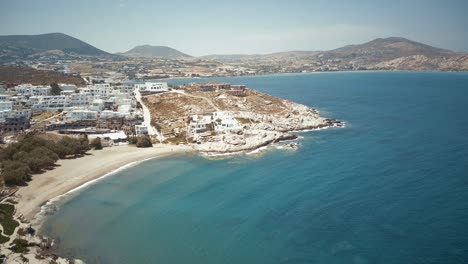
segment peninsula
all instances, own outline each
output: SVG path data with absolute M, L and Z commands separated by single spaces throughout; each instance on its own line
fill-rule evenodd
M 48 263 L 53 260 L 66 264 L 68 260 L 57 258 L 49 249 L 53 241 L 36 236 L 35 230 L 43 217 L 55 209 L 50 201 L 127 165 L 149 159 L 184 153 L 197 153 L 207 155 L 232 155 L 254 150 L 280 141 L 297 139 L 294 131 L 319 129 L 344 126 L 344 122 L 320 116 L 319 111 L 307 106 L 259 92 L 246 86 L 215 82 L 205 83 L 194 83 L 178 86 L 160 82 L 144 82 L 81 84 L 58 84 L 54 82 L 50 86 L 26 84 L 15 85 L 10 83 L 1 87 L 4 94 L 0 96 L 0 102 L 3 107 L 0 125 L 3 143 L 0 150 L 1 176 L 6 185 L 3 191 L 0 212 L 4 217 L 0 224 L 4 227 L 13 226 L 3 233 L 0 249 L 7 259 L 27 259 L 36 263 Z M 44 80 L 63 80 L 67 75 L 48 75 Z M 288 148 L 295 149 L 297 145 L 290 143 Z M 41 71 L 34 72 L 41 77 Z

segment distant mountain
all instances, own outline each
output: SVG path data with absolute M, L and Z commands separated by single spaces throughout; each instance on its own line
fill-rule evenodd
M 363 44 L 346 46 L 336 49 L 319 53 L 318 56 L 323 60 L 331 61 L 349 65 L 358 65 L 366 69 L 417 70 L 468 70 L 468 54 L 464 53 L 459 53 L 444 49 L 434 47 L 424 44 L 403 38 L 395 37 L 388 38 L 379 38 Z
M 104 56 L 115 56 L 94 47 L 80 40 L 62 33 L 48 33 L 50 34 L 30 35 L 16 35 L 0 36 L 0 59 L 16 59 L 31 56 L 45 54 L 65 55 Z
M 273 69 L 273 72 L 286 68 L 286 71 L 329 71 L 352 70 L 441 70 L 446 71 L 450 70 L 459 71 L 464 71 L 468 70 L 468 54 L 448 50 L 434 47 L 407 39 L 398 37 L 390 37 L 388 38 L 379 38 L 362 44 L 345 46 L 337 49 L 326 51 L 293 51 L 259 55 L 244 55 L 240 54 L 226 55 L 211 55 L 200 57 L 204 59 L 213 60 L 225 63 L 237 63 L 264 69 Z
M 388 38 L 379 38 L 363 44 L 346 46 L 336 49 L 324 52 L 322 54 L 330 57 L 347 59 L 364 58 L 369 61 L 378 62 L 384 60 L 390 60 L 402 57 L 417 55 L 421 55 L 430 57 L 445 56 L 452 55 L 454 52 L 448 50 L 437 48 L 403 38 L 395 37 L 390 37 Z
M 181 52 L 175 49 L 165 46 L 157 46 L 145 45 L 141 45 L 134 48 L 126 52 L 117 54 L 132 57 L 158 58 L 175 59 L 191 58 L 192 56 Z

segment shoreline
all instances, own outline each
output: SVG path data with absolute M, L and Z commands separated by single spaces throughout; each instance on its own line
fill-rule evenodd
M 27 186 L 22 187 L 16 192 L 17 202 L 15 216 L 23 222 L 31 223 L 41 211 L 42 207 L 51 201 L 65 195 L 70 192 L 75 191 L 95 182 L 101 178 L 106 177 L 132 164 L 152 159 L 165 157 L 173 155 L 192 152 L 192 148 L 185 146 L 177 146 L 161 144 L 156 144 L 150 148 L 137 148 L 133 146 L 125 145 L 90 151 L 88 155 L 80 158 L 61 160 L 57 161 L 58 167 L 40 174 L 36 174 Z
M 14 195 L 17 199 L 18 203 L 16 207 L 15 217 L 23 222 L 31 223 L 36 221 L 47 205 L 56 201 L 68 194 L 79 190 L 101 179 L 112 175 L 122 170 L 147 160 L 165 157 L 178 154 L 196 152 L 202 156 L 206 157 L 233 156 L 241 154 L 248 154 L 257 151 L 275 143 L 298 139 L 298 135 L 293 135 L 293 137 L 270 142 L 265 142 L 252 148 L 246 149 L 239 151 L 217 151 L 207 152 L 196 150 L 192 146 L 182 145 L 154 144 L 152 148 L 137 148 L 133 146 L 127 145 L 116 146 L 99 150 L 91 150 L 88 155 L 80 158 L 72 159 L 59 160 L 56 168 L 34 176 L 27 186 L 20 187 L 18 191 Z M 291 133 L 297 133 L 308 132 L 332 128 L 338 126 L 325 126 L 318 128 L 307 128 L 299 130 L 289 131 Z M 344 122 L 342 127 L 345 127 Z
M 235 78 L 250 77 L 281 76 L 288 76 L 303 75 L 314 74 L 345 73 L 468 73 L 468 71 L 460 70 L 462 71 L 448 70 L 444 71 L 432 70 L 394 70 L 388 69 L 386 70 L 354 70 L 332 71 L 319 71 L 297 72 L 288 72 L 280 73 L 282 72 L 274 73 L 256 74 L 250 75 L 248 74 L 244 75 L 212 76 L 190 77 L 172 77 L 156 79 L 139 79 L 138 82 L 153 81 L 160 81 L 183 80 L 202 79 L 225 78 Z

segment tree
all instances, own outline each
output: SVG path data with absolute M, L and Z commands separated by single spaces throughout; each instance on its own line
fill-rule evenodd
M 99 137 L 97 137 L 93 139 L 90 144 L 90 147 L 95 149 L 96 150 L 101 150 L 103 147 L 101 142 L 101 138 Z
M 53 95 L 60 95 L 60 94 L 62 90 L 57 83 L 52 83 L 51 85 L 50 83 L 51 89 L 52 96 Z
M 138 137 L 137 141 L 136 146 L 140 148 L 152 147 L 152 144 L 150 138 L 147 136 L 140 136 L 142 137 Z
M 7 160 L 2 162 L 3 167 L 2 170 L 2 175 L 5 182 L 7 184 L 23 185 L 32 178 L 30 176 L 30 171 L 29 167 L 25 163 L 18 161 Z
M 137 144 L 137 142 L 138 138 L 134 136 L 130 136 L 132 137 L 128 137 L 128 140 L 129 144 L 133 144 L 133 145 Z

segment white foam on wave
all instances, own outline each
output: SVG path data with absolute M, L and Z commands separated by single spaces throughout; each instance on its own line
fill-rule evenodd
M 264 146 L 262 147 L 261 147 L 246 153 L 246 155 L 251 155 L 256 154 L 265 150 L 269 147 L 268 146 Z
M 347 123 L 343 122 L 342 121 L 341 126 L 334 125 L 332 126 L 328 126 L 320 128 L 309 129 L 299 130 L 289 131 L 292 133 L 303 133 L 315 131 L 325 130 L 331 128 L 345 128 Z

